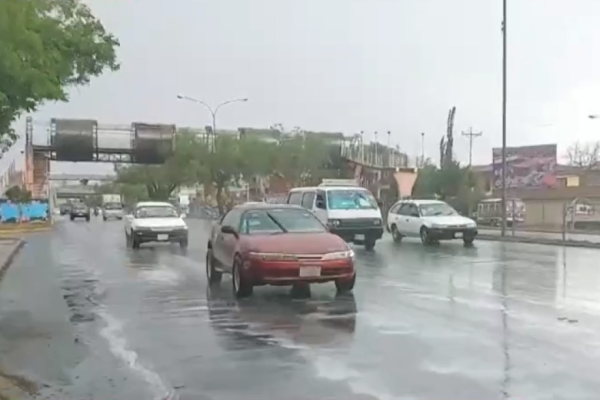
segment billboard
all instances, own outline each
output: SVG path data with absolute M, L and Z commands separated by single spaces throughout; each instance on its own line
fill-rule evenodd
M 506 147 L 506 162 L 507 166 L 506 177 L 506 188 L 551 188 L 556 186 L 557 182 L 556 176 L 557 154 L 557 147 L 554 143 L 553 145 L 539 145 L 533 146 L 511 147 Z M 502 189 L 502 148 L 493 148 L 493 161 L 494 189 Z
M 80 161 L 84 162 L 89 161 L 93 161 L 94 149 L 94 133 L 97 128 L 97 122 L 93 120 L 63 119 L 52 119 L 51 123 L 55 126 L 55 133 L 52 139 L 52 143 L 55 148 L 57 161 L 68 161 L 75 162 Z
M 137 123 L 133 123 L 132 127 L 135 133 L 135 141 L 133 145 L 133 162 L 141 164 L 160 164 L 164 163 L 166 159 L 173 151 L 173 142 L 176 129 L 175 125 Z

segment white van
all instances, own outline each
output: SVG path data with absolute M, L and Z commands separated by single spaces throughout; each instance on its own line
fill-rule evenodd
M 304 187 L 294 188 L 289 192 L 286 203 L 299 205 L 313 212 L 318 219 L 329 227 L 331 232 L 341 237 L 348 242 L 352 242 L 356 244 L 363 244 L 367 250 L 373 249 L 377 240 L 381 238 L 383 234 L 382 216 L 378 203 L 370 191 L 357 185 L 353 180 L 330 179 L 315 187 Z

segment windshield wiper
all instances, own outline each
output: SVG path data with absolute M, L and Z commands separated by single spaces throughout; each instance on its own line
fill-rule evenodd
M 288 233 L 288 230 L 274 217 L 273 216 L 273 215 L 267 212 L 266 214 L 282 231 L 282 233 Z

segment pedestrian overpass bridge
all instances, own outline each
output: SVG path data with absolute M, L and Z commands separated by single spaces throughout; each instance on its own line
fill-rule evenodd
M 116 180 L 116 175 L 91 174 L 62 174 L 53 173 L 49 174 L 49 181 L 80 181 L 85 180 L 90 181 L 113 182 Z

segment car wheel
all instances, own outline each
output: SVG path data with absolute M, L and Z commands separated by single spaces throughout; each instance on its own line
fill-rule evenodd
M 73 221 L 74 221 L 75 217 L 74 219 L 74 216 L 70 216 L 70 220 Z
M 188 246 L 188 239 L 186 238 L 184 239 L 183 239 L 179 242 L 180 246 L 182 249 L 186 249 Z
M 472 245 L 475 239 L 475 236 L 471 235 L 467 235 L 469 236 L 464 236 L 463 239 L 464 244 L 468 246 Z
M 340 294 L 350 292 L 353 290 L 355 284 L 356 278 L 356 272 L 352 277 L 351 279 L 345 280 L 336 280 L 335 283 L 337 291 Z
M 366 250 L 370 251 L 374 249 L 376 242 L 376 240 L 371 238 L 366 237 L 364 244 Z
M 139 249 L 141 244 L 139 241 L 132 232 L 130 236 L 131 236 L 131 247 L 134 249 Z
M 233 291 L 236 298 L 243 298 L 248 297 L 252 294 L 253 290 L 253 286 L 248 281 L 241 272 L 242 263 L 240 258 L 236 257 L 233 267 L 232 274 L 232 281 Z
M 401 242 L 403 238 L 403 235 L 400 234 L 395 224 L 393 224 L 391 228 L 391 232 L 392 236 L 394 242 L 397 243 Z
M 209 284 L 219 284 L 222 279 L 222 272 L 215 269 L 215 261 L 212 249 L 209 248 L 207 251 L 206 260 L 206 274 Z
M 429 245 L 433 244 L 433 241 L 430 235 L 429 231 L 426 227 L 422 227 L 420 231 L 420 237 L 423 244 L 424 245 Z
M 103 217 L 103 221 L 107 221 L 107 218 L 105 217 Z
M 85 218 L 87 222 L 90 222 L 90 216 L 88 216 Z

